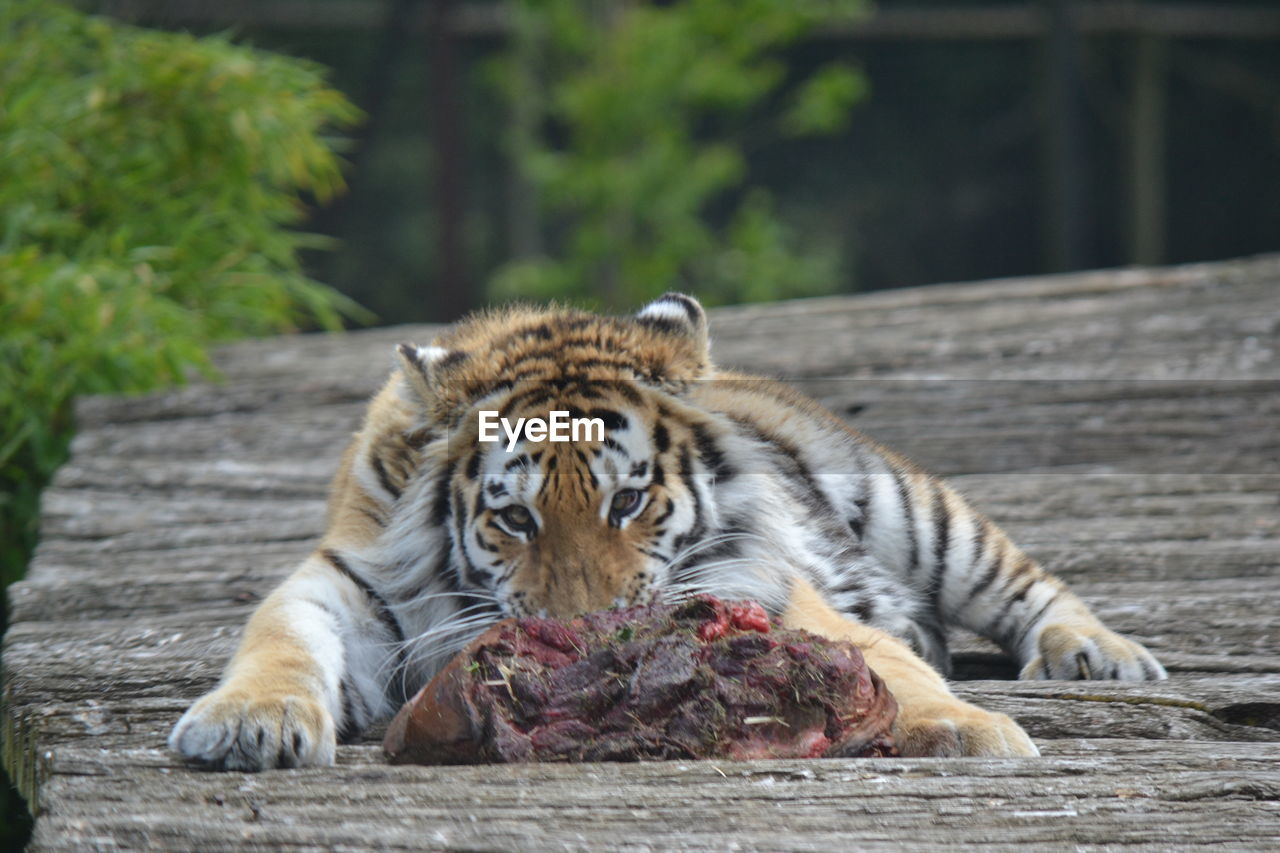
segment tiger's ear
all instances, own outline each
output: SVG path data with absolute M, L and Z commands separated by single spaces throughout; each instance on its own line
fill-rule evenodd
M 456 356 L 447 349 L 433 346 L 420 346 L 410 343 L 401 343 L 395 348 L 400 368 L 410 388 L 423 401 L 429 401 L 435 398 L 440 379 L 441 369 L 456 360 Z
M 636 316 L 638 322 L 670 334 L 687 338 L 694 344 L 698 351 L 705 353 L 708 347 L 708 324 L 706 314 L 700 303 L 694 297 L 674 292 L 668 292 L 642 309 Z

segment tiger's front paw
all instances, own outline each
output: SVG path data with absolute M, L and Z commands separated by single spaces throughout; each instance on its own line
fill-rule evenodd
M 228 685 L 201 698 L 183 716 L 174 727 L 169 739 L 171 749 L 212 769 L 255 771 L 280 767 L 325 766 L 333 764 L 336 748 L 335 724 L 330 713 L 312 697 L 296 694 L 262 695 Z
M 966 756 L 999 757 L 1039 756 L 1038 749 L 1019 725 L 1006 715 L 987 711 L 957 699 L 950 699 L 909 708 L 903 706 L 892 731 L 900 753 L 903 757 L 957 757 Z
M 1144 647 L 1101 626 L 1077 626 L 1058 623 L 1044 627 L 1037 641 L 1037 653 L 1023 668 L 1019 677 L 1023 680 L 1062 679 L 1071 680 L 1101 679 L 1106 680 L 1161 680 L 1167 678 L 1166 670 Z

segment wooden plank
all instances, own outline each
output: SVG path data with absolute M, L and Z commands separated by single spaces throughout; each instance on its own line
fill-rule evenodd
M 199 774 L 181 771 L 159 750 L 124 750 L 112 761 L 89 749 L 63 749 L 50 764 L 50 793 L 63 806 L 37 822 L 36 847 L 43 850 L 81 850 L 99 844 L 166 849 L 182 847 L 194 837 L 209 840 L 201 849 L 365 849 L 376 844 L 396 849 L 725 849 L 733 839 L 749 839 L 742 847 L 771 850 L 900 849 L 907 839 L 914 850 L 961 845 L 994 849 L 1028 844 L 1083 847 L 1124 844 L 1161 847 L 1224 843 L 1237 850 L 1266 846 L 1280 833 L 1278 745 L 1189 744 L 1178 750 L 1149 750 L 1148 743 L 1068 741 L 1042 760 L 940 761 L 908 760 L 716 763 L 664 762 L 629 765 L 540 765 L 470 768 L 392 767 L 374 764 L 368 747 L 340 749 L 340 765 L 335 769 L 238 774 Z
M 1004 680 L 958 681 L 956 691 L 962 697 L 1014 716 L 1042 745 L 1066 738 L 1168 740 L 1167 748 L 1176 751 L 1183 741 L 1280 743 L 1280 686 L 1275 675 L 1280 658 L 1273 657 L 1271 672 L 1180 675 L 1154 686 L 1102 683 L 1027 683 Z M 45 680 L 39 711 L 28 723 L 44 747 L 85 746 L 91 736 L 93 748 L 109 750 L 142 745 L 162 750 L 170 726 L 187 705 L 172 695 L 176 683 L 185 691 L 206 690 L 214 684 L 221 668 L 210 661 L 213 652 L 230 653 L 234 637 L 219 631 L 218 643 L 198 647 L 211 653 L 173 662 L 167 671 L 181 680 L 160 691 L 149 682 L 156 669 L 145 661 L 154 644 L 120 657 L 130 677 L 116 673 L 110 694 L 94 698 L 86 695 L 82 680 L 92 678 L 93 664 L 68 667 L 41 665 L 30 645 L 17 649 L 16 668 Z M 177 648 L 179 653 L 196 651 L 195 637 L 216 627 L 207 624 L 194 624 L 186 642 Z M 175 637 L 180 631 L 172 625 L 165 638 Z M 92 661 L 100 672 L 103 660 Z M 381 736 L 366 743 L 376 745 Z
M 963 846 L 1180 847 L 1212 843 L 1263 850 L 1280 832 L 1280 628 L 1272 602 L 1280 599 L 1280 376 L 1280 257 L 1237 262 L 984 283 L 725 309 L 712 317 L 718 360 L 790 378 L 862 429 L 941 472 L 1081 593 L 1110 624 L 1152 646 L 1173 676 L 1160 684 L 1015 682 L 1010 664 L 985 639 L 955 637 L 959 694 L 1019 719 L 1046 753 L 1036 760 L 695 763 L 564 767 L 392 768 L 382 763 L 376 739 L 340 749 L 337 769 L 213 775 L 187 769 L 163 748 L 168 729 L 191 698 L 213 685 L 251 607 L 310 550 L 321 529 L 326 482 L 399 340 L 429 341 L 431 326 L 244 343 L 218 354 L 225 380 L 143 398 L 87 400 L 71 458 L 45 496 L 43 539 L 28 579 L 10 589 L 11 629 L 5 638 L 0 706 L 5 766 L 38 809 L 36 849 L 191 848 L 726 848 L 786 850 Z

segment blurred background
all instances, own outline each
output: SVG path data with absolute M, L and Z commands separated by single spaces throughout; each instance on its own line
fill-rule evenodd
M 216 372 L 208 355 L 218 343 L 246 335 L 455 319 L 472 308 L 516 298 L 623 311 L 672 288 L 715 305 L 1121 265 L 1192 262 L 1280 250 L 1280 6 L 1276 1 L 1022 0 L 407 0 L 0 0 L 0 583 L 21 578 L 38 537 L 39 495 L 67 454 L 78 394 L 145 392 Z M 0 820 L 0 848 L 23 843 L 25 807 L 11 796 Z
M 567 295 L 616 309 L 674 286 L 702 293 L 711 302 L 763 299 L 1138 263 L 1183 262 L 1280 250 L 1280 4 L 1266 0 L 1211 2 L 905 0 L 859 3 L 413 0 L 101 0 L 87 5 L 112 17 L 154 27 L 235 34 L 238 41 L 324 63 L 334 84 L 366 114 L 353 133 L 347 195 L 309 217 L 302 227 L 339 238 L 337 251 L 307 255 L 306 270 L 391 322 L 455 319 L 462 311 L 499 297 Z M 714 144 L 741 160 L 703 189 L 676 153 L 697 155 Z M 850 70 L 857 80 L 827 76 L 808 121 L 785 121 L 799 89 L 833 67 Z M 708 91 L 675 93 L 699 61 L 729 78 L 778 64 L 742 93 L 733 79 L 701 81 Z M 602 164 L 637 173 L 569 181 L 545 161 L 548 152 L 564 155 L 560 168 L 599 172 Z M 689 139 L 666 163 L 647 155 L 674 133 Z M 715 232 L 682 242 L 681 230 L 689 213 Z M 575 244 L 580 219 L 613 218 L 586 223 L 602 246 Z M 664 211 L 663 192 L 695 195 Z M 736 46 L 721 57 L 712 46 L 723 38 Z M 592 84 L 619 87 L 609 94 L 586 91 Z M 653 22 L 645 11 L 685 21 Z M 600 132 L 614 121 L 621 137 Z

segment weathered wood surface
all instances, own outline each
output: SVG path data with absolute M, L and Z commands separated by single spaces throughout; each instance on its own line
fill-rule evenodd
M 790 378 L 871 434 L 945 474 L 1090 601 L 1112 626 L 1146 642 L 1169 668 L 1171 680 L 1157 684 L 1015 682 L 993 647 L 971 637 L 956 644 L 961 673 L 960 694 L 1015 716 L 1042 745 L 1041 759 L 818 761 L 397 769 L 384 765 L 375 741 L 340 749 L 337 768 L 247 775 L 202 773 L 185 767 L 163 748 L 168 729 L 189 700 L 212 685 L 254 603 L 307 552 L 321 528 L 325 482 L 400 339 L 428 339 L 425 326 L 254 342 L 227 348 L 218 359 L 228 381 L 142 398 L 86 401 L 72 457 L 45 498 L 43 540 L 28 579 L 10 589 L 12 627 L 4 640 L 4 763 L 38 811 L 34 845 L 45 850 L 293 848 L 833 849 L 923 847 L 1185 847 L 1212 842 L 1260 850 L 1280 845 L 1280 274 L 1280 257 L 1228 263 L 984 283 L 722 310 L 712 316 L 719 362 Z

